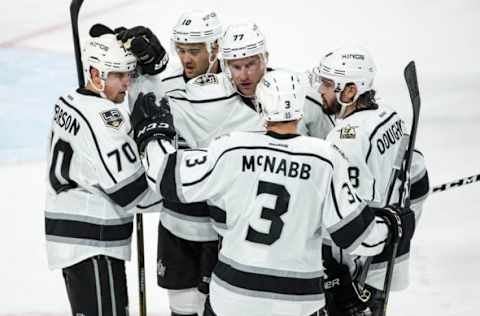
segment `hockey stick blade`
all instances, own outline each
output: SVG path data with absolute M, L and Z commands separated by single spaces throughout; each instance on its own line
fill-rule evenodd
M 81 58 L 81 49 L 79 37 L 78 23 L 79 13 L 84 0 L 72 0 L 70 6 L 70 15 L 71 19 L 72 31 L 74 46 L 75 57 L 77 72 L 78 81 L 79 87 L 83 87 L 85 84 L 83 69 Z
M 114 34 L 114 31 L 110 28 L 107 26 L 103 24 L 97 23 L 98 24 L 94 24 L 89 31 L 89 35 L 92 37 L 97 37 L 101 36 L 105 34 Z

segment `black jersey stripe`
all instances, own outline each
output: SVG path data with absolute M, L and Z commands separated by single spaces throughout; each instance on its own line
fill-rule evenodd
M 309 295 L 322 294 L 323 292 L 321 285 L 321 281 L 322 277 L 310 278 L 299 278 L 275 276 L 257 273 L 241 271 L 219 260 L 213 272 L 215 276 L 232 286 L 253 291 L 265 292 L 288 295 Z
M 187 204 L 169 201 L 165 200 L 164 205 L 166 208 L 176 213 L 189 216 L 196 217 L 209 217 L 209 209 L 208 205 L 204 202 L 192 203 Z
M 328 117 L 329 120 L 333 127 L 335 126 L 335 123 L 331 116 L 332 115 L 327 114 L 324 109 L 321 103 L 313 98 L 307 95 L 306 98 L 306 99 L 319 106 L 324 114 Z
M 365 162 L 368 162 L 369 157 L 371 153 L 372 147 L 372 142 L 371 144 L 372 139 L 380 128 L 384 125 L 388 123 L 397 113 L 395 112 L 393 112 L 384 120 L 377 125 L 372 132 L 369 137 L 369 148 L 366 155 Z
M 374 211 L 370 207 L 366 206 L 359 212 L 359 214 L 353 218 L 347 223 L 340 228 L 330 233 L 332 239 L 340 248 L 345 249 L 349 248 L 365 231 L 372 223 L 375 218 Z
M 428 172 L 425 172 L 424 176 L 422 178 L 411 184 L 410 197 L 411 200 L 415 200 L 421 198 L 425 196 L 429 193 L 430 187 L 429 181 Z
M 86 123 L 90 131 L 96 147 L 99 156 L 103 166 L 107 172 L 114 184 L 118 183 L 117 182 L 117 181 L 108 167 L 103 158 L 102 151 L 101 153 L 100 147 L 93 129 L 86 117 L 75 107 L 67 102 L 63 97 L 60 97 L 60 100 L 67 106 L 73 110 L 79 115 L 81 116 Z
M 331 194 L 335 210 L 336 210 L 337 216 L 341 219 L 343 219 L 343 217 L 340 212 L 337 201 L 334 186 L 332 181 L 330 184 L 330 186 Z
M 137 199 L 143 193 L 148 190 L 148 186 L 146 178 L 145 173 L 142 173 L 134 180 L 128 183 L 115 191 L 107 194 L 114 202 L 122 207 L 126 207 Z
M 163 82 L 178 78 L 183 76 L 183 74 L 177 74 L 179 75 L 175 75 L 163 78 L 161 81 Z
M 161 180 L 159 184 L 159 191 L 164 198 L 166 200 L 174 202 L 181 202 L 178 196 L 177 191 L 176 179 L 175 176 L 176 172 L 177 152 L 173 152 L 167 156 L 167 162 L 164 170 L 165 170 Z
M 220 101 L 230 99 L 238 95 L 236 92 L 228 96 L 223 97 L 208 99 L 198 100 L 194 100 L 186 98 L 181 97 L 169 96 L 169 98 L 182 101 L 187 101 L 191 103 L 204 103 Z
M 164 202 L 164 201 L 165 200 L 161 199 L 159 200 L 158 200 L 149 204 L 145 205 L 139 205 L 141 204 L 137 205 L 138 210 L 139 209 L 147 209 L 154 206 L 158 205 Z
M 209 209 L 209 214 L 211 219 L 213 219 L 216 223 L 225 224 L 226 224 L 226 212 L 222 209 L 216 206 L 210 205 L 208 205 Z
M 118 241 L 127 239 L 131 237 L 133 229 L 133 222 L 115 225 L 103 225 L 84 222 L 80 221 L 60 219 L 45 218 L 45 227 L 46 235 L 80 239 L 85 239 L 101 241 Z
M 312 153 L 292 152 L 280 149 L 263 146 L 240 146 L 234 147 L 228 149 L 224 151 L 219 155 L 212 168 L 205 173 L 202 177 L 195 181 L 186 183 L 182 183 L 183 186 L 191 186 L 196 184 L 206 179 L 213 171 L 217 165 L 224 155 L 230 152 L 237 150 L 264 150 L 283 153 L 292 156 L 302 156 L 316 158 L 328 164 L 333 168 L 333 163 L 327 159 L 321 156 Z

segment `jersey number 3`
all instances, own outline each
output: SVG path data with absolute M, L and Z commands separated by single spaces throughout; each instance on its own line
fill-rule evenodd
M 287 212 L 290 199 L 290 194 L 283 185 L 264 181 L 260 181 L 257 190 L 257 196 L 264 194 L 269 194 L 276 197 L 275 207 L 271 209 L 263 206 L 261 213 L 261 218 L 267 220 L 272 221 L 268 233 L 259 232 L 250 226 L 249 225 L 246 240 L 257 243 L 272 245 L 275 241 L 279 239 L 285 222 L 280 217 Z

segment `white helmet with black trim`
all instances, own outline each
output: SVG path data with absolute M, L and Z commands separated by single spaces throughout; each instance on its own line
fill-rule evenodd
M 261 54 L 264 55 L 267 53 L 266 41 L 264 36 L 257 25 L 253 23 L 242 24 L 230 25 L 223 34 L 221 42 L 221 58 L 224 60 L 230 60 L 243 58 Z
M 222 26 L 216 12 L 212 11 L 192 11 L 182 14 L 173 29 L 171 39 L 173 48 L 175 43 L 187 44 L 194 43 L 205 43 L 209 56 L 210 63 L 214 62 L 216 58 L 212 58 L 212 52 L 214 45 L 221 36 L 222 34 Z
M 280 122 L 298 120 L 303 117 L 303 110 L 305 99 L 305 90 L 301 83 L 299 78 L 295 73 L 284 70 L 274 70 L 266 73 L 258 84 L 256 90 L 256 96 L 255 101 L 257 110 L 266 121 L 271 122 Z
M 245 58 L 258 55 L 263 65 L 263 69 L 266 71 L 268 60 L 267 61 L 268 55 L 265 37 L 258 27 L 255 23 L 247 23 L 241 24 L 230 25 L 225 31 L 220 42 L 220 65 L 222 70 L 231 81 L 232 79 L 232 74 L 228 66 L 228 61 Z
M 325 55 L 320 62 L 319 66 L 314 69 L 312 80 L 317 89 L 318 88 L 322 78 L 329 79 L 333 81 L 335 85 L 336 94 L 338 103 L 342 105 L 342 109 L 339 115 L 341 117 L 345 111 L 346 107 L 354 103 L 358 98 L 362 94 L 373 89 L 373 83 L 376 71 L 374 62 L 370 54 L 364 49 L 356 47 L 352 48 L 348 47 L 338 49 Z M 346 85 L 351 83 L 356 84 L 357 92 L 351 103 L 345 103 L 340 100 L 340 93 L 345 89 Z
M 89 38 L 83 46 L 82 59 L 85 74 L 87 79 L 91 81 L 92 80 L 90 70 L 91 66 L 99 71 L 102 83 L 102 87 L 98 91 L 102 93 L 105 86 L 105 82 L 110 72 L 133 72 L 136 67 L 136 59 L 134 55 L 123 47 L 121 42 L 117 40 L 115 34 L 104 34 L 100 36 Z

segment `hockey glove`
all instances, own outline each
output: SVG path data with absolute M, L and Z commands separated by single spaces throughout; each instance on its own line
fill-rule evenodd
M 117 33 L 117 38 L 123 42 L 125 48 L 130 50 L 136 57 L 141 74 L 155 75 L 161 73 L 166 67 L 168 63 L 168 55 L 156 36 L 148 28 L 141 26 L 137 26 L 130 29 L 119 28 L 114 31 Z
M 367 316 L 371 314 L 367 304 L 371 293 L 364 289 L 361 289 L 357 283 L 352 280 L 348 266 L 338 263 L 332 258 L 325 260 L 324 264 L 326 268 L 327 277 L 323 281 L 323 285 L 326 301 L 327 316 Z
M 391 249 L 395 241 L 398 240 L 397 257 L 408 253 L 410 248 L 410 242 L 413 237 L 415 229 L 415 213 L 410 209 L 402 208 L 397 205 L 390 205 L 384 208 L 374 208 L 375 214 L 385 219 L 386 222 L 389 227 L 390 233 L 385 248 L 382 253 L 374 257 L 373 263 L 388 261 L 391 256 Z
M 156 105 L 156 96 L 151 92 L 147 94 L 140 93 L 136 100 L 130 117 L 132 126 L 134 131 L 134 139 L 141 155 L 144 151 L 149 141 L 157 139 L 165 139 L 171 142 L 176 134 L 173 122 L 173 118 L 171 114 L 168 99 L 164 98 L 160 99 L 160 105 Z

